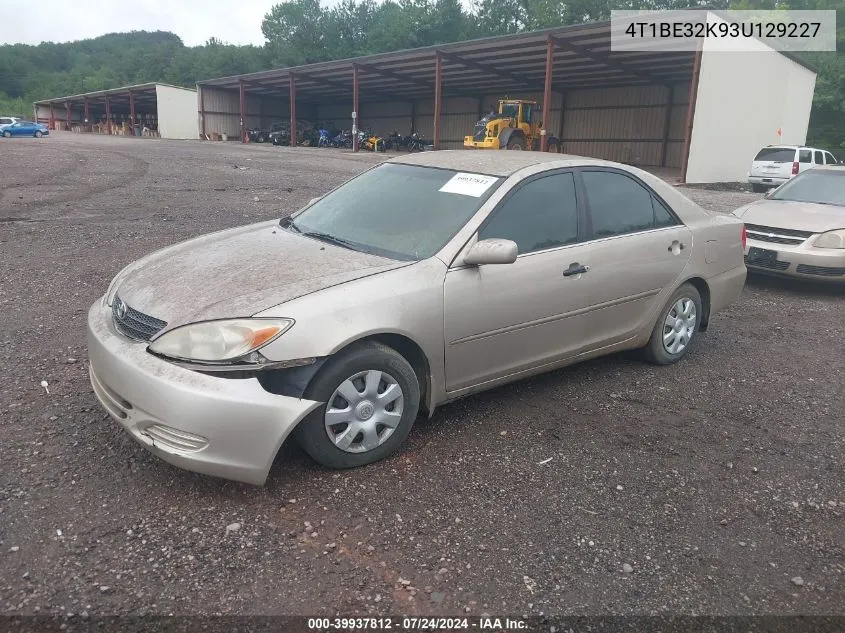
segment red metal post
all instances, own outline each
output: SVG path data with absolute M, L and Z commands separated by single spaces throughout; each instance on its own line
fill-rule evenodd
M 84 115 L 86 127 L 90 124 L 90 118 L 89 101 L 88 96 L 84 97 Z
M 662 167 L 666 167 L 669 137 L 671 126 L 671 121 L 674 98 L 674 92 L 675 84 L 670 84 L 667 88 L 667 93 L 664 116 L 664 124 L 660 166 Z
M 290 72 L 289 79 L 290 118 L 290 147 L 296 147 L 297 143 L 296 111 L 296 75 Z
M 357 123 L 359 119 L 359 69 L 357 65 L 353 65 L 353 152 L 359 151 L 358 131 L 358 127 Z
M 112 134 L 112 124 L 111 119 L 110 100 L 108 95 L 105 96 L 106 118 L 106 129 L 108 134 Z
M 55 129 L 55 118 L 54 105 L 51 101 L 50 106 L 50 117 L 49 128 L 51 129 Z
M 441 113 L 442 91 L 441 82 L 442 84 L 442 54 L 437 50 L 435 64 L 435 88 L 434 119 L 433 143 L 435 151 L 440 149 L 441 127 Z
M 131 135 L 134 135 L 135 130 L 136 116 L 134 94 L 130 89 L 129 93 L 130 115 Z
M 554 60 L 555 41 L 549 36 L 547 43 L 547 52 L 545 72 L 544 95 L 542 117 L 542 124 L 540 149 L 544 152 L 548 151 L 548 137 L 551 101 L 552 97 L 552 80 Z
M 72 128 L 71 111 L 70 102 L 66 100 L 66 127 L 69 132 Z
M 691 143 L 691 136 L 693 128 L 701 63 L 702 48 L 700 40 L 695 53 L 693 72 L 689 91 L 687 116 L 685 128 L 684 144 L 681 159 L 682 161 L 680 182 L 686 183 L 687 172 Z
M 201 135 L 204 139 L 206 135 L 205 120 L 204 97 L 203 88 L 200 86 L 198 86 L 199 91 L 200 105 L 200 125 Z
M 239 82 L 239 93 L 240 115 L 240 134 L 242 143 L 248 143 L 248 138 L 245 124 L 246 122 L 246 107 L 245 84 L 243 78 Z

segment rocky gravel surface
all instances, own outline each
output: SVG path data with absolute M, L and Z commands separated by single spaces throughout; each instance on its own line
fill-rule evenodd
M 763 614 L 845 614 L 845 521 L 845 389 L 845 294 L 841 289 L 750 277 L 740 302 L 716 317 L 684 363 L 654 368 L 627 354 L 600 359 L 445 405 L 431 420 L 419 420 L 403 453 L 357 471 L 331 472 L 318 467 L 293 444 L 284 446 L 265 488 L 258 488 L 183 472 L 149 455 L 106 417 L 89 388 L 85 342 L 86 312 L 122 266 L 154 249 L 206 232 L 285 215 L 381 158 L 330 150 L 138 139 L 84 137 L 67 133 L 41 140 L 13 139 L 0 145 L 0 614 L 312 614 Z M 707 208 L 725 212 L 756 198 L 755 194 L 690 189 L 687 194 Z

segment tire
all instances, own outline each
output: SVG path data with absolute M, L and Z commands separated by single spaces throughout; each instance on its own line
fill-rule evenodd
M 304 398 L 325 402 L 301 422 L 295 432 L 299 444 L 318 463 L 329 468 L 340 469 L 359 467 L 382 459 L 396 452 L 408 435 L 418 414 L 420 398 L 420 390 L 417 376 L 408 361 L 391 347 L 375 342 L 367 342 L 352 346 L 327 362 L 320 370 L 306 390 Z M 399 389 L 399 397 L 386 402 L 385 408 L 380 407 L 378 395 L 386 395 L 388 388 L 393 395 Z M 350 431 L 353 423 L 361 429 L 352 436 Z M 372 397 L 373 380 L 379 377 Z M 353 394 L 349 400 L 339 393 Z M 395 412 L 398 406 L 402 413 Z M 326 416 L 331 410 L 335 414 Z
M 752 184 L 752 191 L 756 193 L 765 193 L 768 189 L 768 187 L 764 185 L 753 183 Z
M 525 149 L 523 144 L 525 143 L 524 138 L 520 137 L 511 137 L 508 141 L 506 147 L 507 150 L 521 151 Z
M 550 153 L 560 153 L 560 146 L 557 140 L 550 140 L 548 143 L 547 151 Z
M 37 138 L 42 138 L 43 134 L 40 130 L 38 131 L 36 131 L 34 135 Z
M 9 132 L 4 130 L 3 135 L 6 138 L 11 138 L 12 134 Z
M 259 135 L 256 140 L 257 143 L 265 143 L 266 141 L 265 137 L 263 135 Z
M 644 349 L 645 357 L 649 362 L 660 365 L 667 365 L 678 361 L 684 357 L 696 339 L 696 334 L 699 328 L 703 314 L 700 294 L 692 284 L 685 283 L 676 290 L 662 310 L 653 330 L 648 344 Z M 683 323 L 677 327 L 683 329 L 668 330 L 671 326 L 668 322 L 679 313 L 688 315 Z

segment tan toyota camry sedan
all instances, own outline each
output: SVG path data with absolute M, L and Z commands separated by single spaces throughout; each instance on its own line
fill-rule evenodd
M 287 218 L 214 233 L 157 251 L 123 269 L 89 312 L 88 330 L 91 384 L 102 405 L 131 436 L 166 461 L 194 471 L 262 485 L 281 445 L 291 434 L 318 463 L 334 468 L 361 466 L 390 455 L 401 446 L 421 410 L 430 416 L 439 404 L 504 383 L 608 353 L 640 347 L 649 361 L 666 365 L 682 358 L 713 315 L 739 296 L 747 273 L 743 260 L 744 226 L 735 217 L 709 214 L 655 176 L 629 166 L 565 155 L 469 151 L 432 152 L 399 157 L 370 169 Z

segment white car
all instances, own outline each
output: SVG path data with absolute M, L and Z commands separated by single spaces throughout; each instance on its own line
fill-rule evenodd
M 762 148 L 754 158 L 748 176 L 748 181 L 752 186 L 753 191 L 760 193 L 781 185 L 797 174 L 813 167 L 820 165 L 838 164 L 836 158 L 829 152 L 817 148 L 791 145 L 775 145 Z
M 6 127 L 15 123 L 21 120 L 21 119 L 17 117 L 5 116 L 0 116 L 0 132 Z

